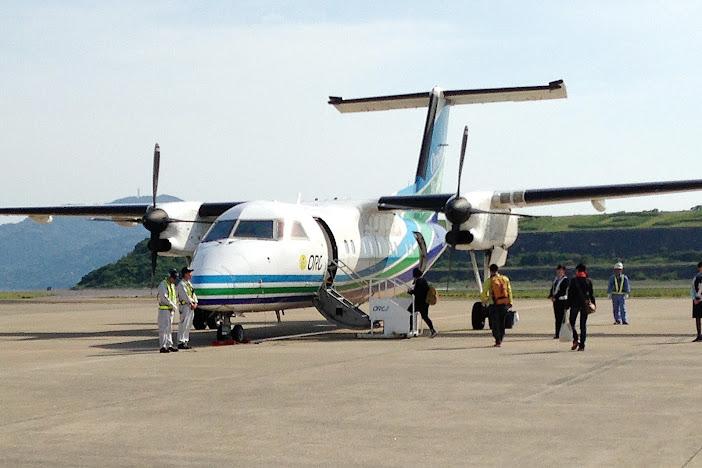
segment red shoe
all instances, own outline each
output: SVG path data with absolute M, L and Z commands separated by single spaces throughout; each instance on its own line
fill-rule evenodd
M 496 343 L 492 346 L 495 347 L 501 347 L 501 342 L 494 342 Z
M 579 343 L 577 339 L 575 339 L 574 341 L 573 339 L 573 344 L 571 348 L 571 350 L 576 350 L 576 348 L 578 348 Z

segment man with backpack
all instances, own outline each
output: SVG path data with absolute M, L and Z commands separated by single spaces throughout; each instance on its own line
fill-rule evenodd
M 483 306 L 487 306 L 490 325 L 495 341 L 494 347 L 500 347 L 505 334 L 505 318 L 507 311 L 511 306 L 513 300 L 511 284 L 509 278 L 499 273 L 497 264 L 491 264 L 489 268 L 490 272 L 490 277 L 485 281 L 481 295 L 481 299 Z
M 427 297 L 430 287 L 425 278 L 423 278 L 423 272 L 418 268 L 413 268 L 414 287 L 408 291 L 410 295 L 414 295 L 414 304 L 415 310 L 419 312 L 422 318 L 430 329 L 430 339 L 436 336 L 437 332 L 434 328 L 431 320 L 428 315 L 429 303 Z M 434 291 L 433 297 L 433 301 L 435 301 L 436 296 Z

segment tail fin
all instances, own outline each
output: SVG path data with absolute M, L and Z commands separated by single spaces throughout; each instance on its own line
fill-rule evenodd
M 436 87 L 429 93 L 420 93 L 344 100 L 340 97 L 330 97 L 329 103 L 335 106 L 340 113 L 352 112 L 375 111 L 411 108 L 427 107 L 428 111 L 419 158 L 415 180 L 413 184 L 399 191 L 397 195 L 427 195 L 439 193 L 443 177 L 444 159 L 444 150 L 446 146 L 449 111 L 451 105 L 566 98 L 567 94 L 563 80 L 552 82 L 545 86 L 538 86 L 503 88 L 445 91 Z
M 428 111 L 414 184 L 399 191 L 397 195 L 426 194 L 435 194 L 440 193 L 443 178 L 444 160 L 444 150 L 447 145 L 447 133 L 450 105 L 446 100 L 441 89 L 436 86 L 429 94 Z

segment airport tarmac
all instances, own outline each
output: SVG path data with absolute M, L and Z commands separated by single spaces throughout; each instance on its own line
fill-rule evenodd
M 630 326 L 614 326 L 608 301 L 600 298 L 598 311 L 590 317 L 586 352 L 570 351 L 570 345 L 553 339 L 553 314 L 549 300 L 515 301 L 522 320 L 507 335 L 502 348 L 494 348 L 490 330 L 470 330 L 469 301 L 442 301 L 430 311 L 439 334 L 436 338 L 358 340 L 353 332 L 331 329 L 315 310 L 288 311 L 278 325 L 274 313 L 250 314 L 240 321 L 253 339 L 325 331 L 331 333 L 244 345 L 213 347 L 214 331 L 193 331 L 191 341 L 195 349 L 168 354 L 157 353 L 156 300 L 142 297 L 89 298 L 80 296 L 0 302 L 0 464 L 4 466 L 419 466 L 641 466 L 702 467 L 702 343 L 692 343 L 694 328 L 689 299 L 629 299 Z

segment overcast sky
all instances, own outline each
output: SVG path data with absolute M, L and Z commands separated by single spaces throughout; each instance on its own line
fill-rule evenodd
M 150 194 L 153 144 L 158 141 L 162 151 L 160 192 L 191 200 L 216 202 L 261 199 L 332 198 L 364 199 L 388 195 L 413 179 L 425 117 L 424 109 L 341 115 L 327 103 L 329 95 L 350 98 L 429 91 L 435 84 L 447 89 L 540 85 L 564 78 L 569 95 L 567 100 L 461 106 L 452 109 L 444 190 L 455 190 L 462 127 L 467 124 L 471 130 L 461 190 L 506 190 L 702 178 L 698 163 L 701 95 L 697 87 L 701 77 L 702 2 L 665 0 L 563 2 L 559 1 L 248 1 L 9 1 L 0 2 L 0 57 L 0 114 L 3 185 L 2 206 L 104 203 L 127 195 Z M 702 203 L 702 192 L 609 201 L 607 211 L 682 210 Z M 588 203 L 525 210 L 533 214 L 596 213 Z

